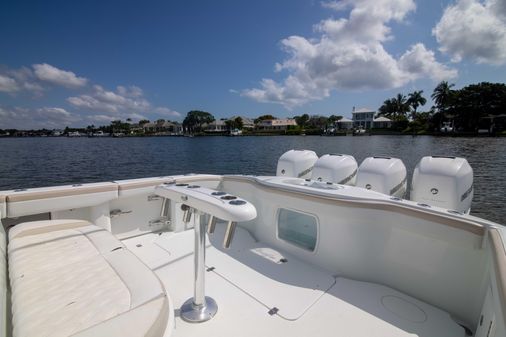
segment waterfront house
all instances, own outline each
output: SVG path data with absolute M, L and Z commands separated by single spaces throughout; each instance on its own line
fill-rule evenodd
M 144 127 L 138 124 L 131 124 L 129 129 L 131 134 L 136 134 L 143 133 L 144 131 Z
M 241 116 L 234 116 L 228 119 L 229 120 L 234 120 L 238 118 L 241 118 L 243 124 L 242 128 L 245 129 L 254 129 L 255 127 L 254 121 L 251 119 L 247 117 Z
M 355 108 L 353 108 L 352 115 L 353 127 L 358 128 L 369 129 L 373 127 L 373 124 L 375 112 L 371 109 L 367 108 L 363 108 L 355 110 Z
M 275 119 L 263 120 L 259 122 L 256 126 L 258 129 L 263 130 L 286 130 L 291 126 L 296 126 L 297 124 L 295 120 L 295 119 L 288 118 L 286 119 Z
M 160 120 L 155 123 L 150 122 L 148 123 L 143 124 L 143 128 L 145 133 L 169 134 L 181 134 L 182 132 L 182 125 L 178 123 L 162 120 Z
M 373 121 L 373 128 L 391 128 L 392 124 L 392 121 L 388 118 L 381 116 L 382 117 L 375 118 Z
M 349 130 L 353 128 L 353 121 L 347 118 L 344 118 L 343 116 L 343 118 L 338 121 L 337 121 L 336 125 L 338 126 L 338 129 L 345 130 Z
M 208 124 L 205 124 L 204 127 L 205 132 L 216 133 L 226 132 L 228 128 L 226 124 L 226 120 L 222 119 L 218 120 L 216 120 Z

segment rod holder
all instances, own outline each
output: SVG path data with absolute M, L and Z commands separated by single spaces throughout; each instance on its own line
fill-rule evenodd
M 183 211 L 183 221 L 185 224 L 186 225 L 190 222 L 192 213 L 192 209 L 187 205 L 183 204 L 181 207 L 181 208 Z
M 199 218 L 199 222 L 194 224 L 195 243 L 194 250 L 194 293 L 193 298 L 188 299 L 182 306 L 180 312 L 180 317 L 184 320 L 191 323 L 198 323 L 207 321 L 216 315 L 218 308 L 217 304 L 214 299 L 205 295 L 205 249 L 206 235 L 205 224 L 200 219 L 200 217 L 194 217 L 194 221 Z M 189 216 L 185 213 L 183 220 L 188 219 L 188 223 L 192 214 L 196 210 L 187 206 L 189 209 L 183 209 L 184 211 L 189 213 Z M 214 217 L 210 215 L 209 223 L 213 222 Z
M 214 216 L 210 215 L 209 218 L 207 226 L 208 234 L 213 234 L 215 230 L 216 226 L 217 219 Z
M 229 221 L 227 227 L 225 235 L 223 244 L 223 248 L 229 248 L 233 239 L 237 222 L 231 221 Z

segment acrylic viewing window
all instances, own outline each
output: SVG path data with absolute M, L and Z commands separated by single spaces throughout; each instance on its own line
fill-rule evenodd
M 317 219 L 313 216 L 287 209 L 279 209 L 278 216 L 278 237 L 295 245 L 308 250 L 313 251 L 315 250 L 317 239 Z

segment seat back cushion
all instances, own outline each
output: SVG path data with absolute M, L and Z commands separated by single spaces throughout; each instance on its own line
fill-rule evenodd
M 146 305 L 153 308 L 152 300 L 166 298 L 163 287 L 153 272 L 143 264 L 118 240 L 108 231 L 86 222 L 75 220 L 57 220 L 26 223 L 11 228 L 8 250 L 10 283 L 12 291 L 13 336 L 70 336 L 99 326 L 106 322 L 117 320 L 124 320 L 123 315 Z M 152 320 L 153 324 L 160 321 L 157 317 L 166 321 L 166 315 L 159 316 L 167 310 L 165 301 L 157 302 L 157 313 Z M 129 336 L 128 330 L 121 335 Z

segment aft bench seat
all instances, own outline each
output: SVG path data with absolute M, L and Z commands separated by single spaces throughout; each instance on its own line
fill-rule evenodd
M 8 257 L 10 281 L 11 285 L 13 336 L 163 336 L 168 321 L 173 320 L 171 305 L 163 287 L 153 272 L 147 267 L 108 231 L 85 221 L 79 220 L 49 220 L 23 223 L 12 228 L 9 233 Z

